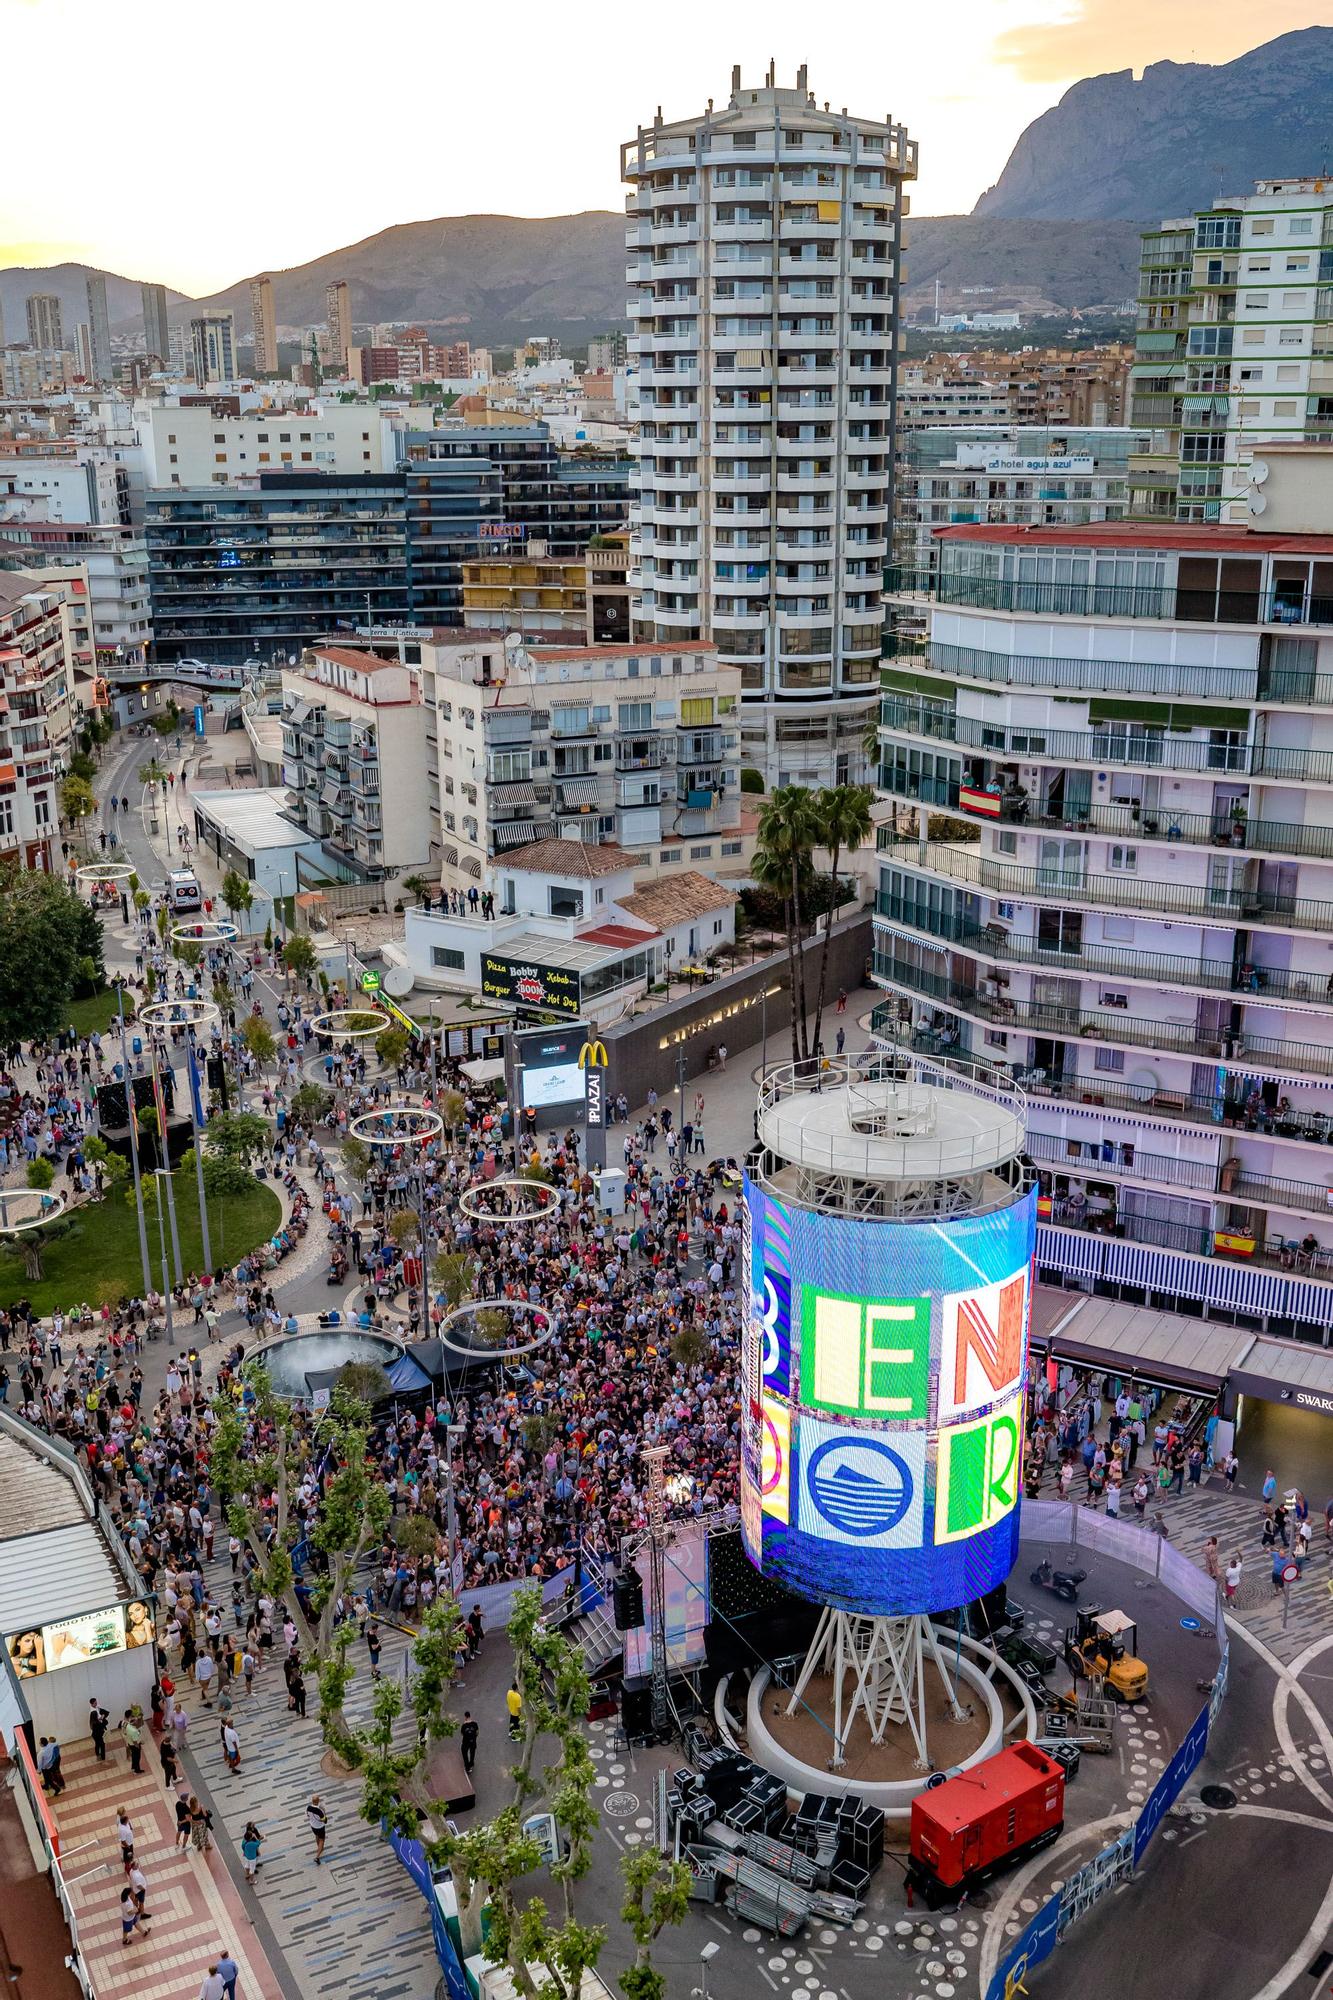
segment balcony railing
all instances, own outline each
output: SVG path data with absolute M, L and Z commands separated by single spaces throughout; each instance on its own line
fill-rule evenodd
M 881 891 L 876 897 L 876 913 L 929 937 L 945 939 L 986 960 L 1116 979 L 1292 1001 L 1319 1006 L 1333 1006 L 1333 981 L 1325 985 L 1319 975 L 1245 962 L 1154 953 L 1125 947 L 1086 944 L 1077 950 L 1046 945 L 1031 937 L 1015 936 L 999 923 L 983 925 Z
M 1266 591 L 1028 581 L 892 566 L 886 573 L 886 589 L 891 593 L 928 594 L 941 603 L 1017 613 L 1079 617 L 1107 617 L 1212 623 L 1333 625 L 1333 598 L 1309 593 L 1298 584 L 1280 584 Z
M 1153 841 L 1173 846 L 1188 845 L 1254 853 L 1333 859 L 1333 826 L 1309 826 L 1227 812 L 1183 813 L 1138 805 L 1090 803 L 1076 807 L 1045 809 L 1029 795 L 1016 790 L 1001 794 L 999 820 L 1004 825 L 1039 830 L 1046 829 L 1131 842 Z M 915 774 L 890 770 L 880 776 L 881 787 L 897 796 L 961 811 L 957 782 L 935 787 L 928 801 Z
M 906 734 L 986 752 L 1005 761 L 1075 763 L 1183 771 L 1222 772 L 1303 782 L 1333 782 L 1333 751 L 1289 748 L 1244 742 L 1215 742 L 1168 730 L 1063 730 L 1029 726 L 1005 728 L 956 713 L 952 706 L 885 696 L 881 701 L 880 727 L 883 735 Z
M 1108 1142 L 1100 1158 L 1079 1150 L 1071 1156 L 1069 1146 L 1078 1142 L 1057 1136 L 1028 1131 L 1025 1144 L 1030 1157 L 1048 1168 L 1082 1178 L 1128 1178 L 1151 1181 L 1160 1185 L 1180 1186 L 1215 1194 L 1218 1190 L 1219 1171 L 1216 1164 L 1147 1152 L 1134 1145 Z
M 1041 866 L 1035 868 L 993 859 L 968 848 L 930 841 L 922 859 L 919 842 L 895 836 L 887 829 L 881 829 L 878 851 L 904 866 L 976 887 L 1005 900 L 1036 901 L 1062 906 L 1085 906 L 1200 920 L 1206 926 L 1233 925 L 1327 932 L 1333 930 L 1333 901 L 1300 897 L 1256 886 L 1192 884 L 1146 879 L 1135 873 L 1098 875 Z
M 1298 1076 L 1333 1076 L 1333 1047 L 1240 1032 L 1201 1038 L 1196 1023 L 1166 1022 L 1115 1009 L 1095 1010 L 1017 999 L 914 966 L 877 950 L 872 960 L 876 976 L 993 1027 L 1063 1041 L 1089 1040 L 1103 1045 L 1133 1047 L 1149 1053 L 1176 1054 L 1269 1073 L 1275 1069 Z
M 927 671 L 1009 686 L 1065 692 L 1140 693 L 1162 698 L 1217 699 L 1246 703 L 1288 703 L 1317 706 L 1333 706 L 1333 675 L 1261 665 L 1254 668 L 1192 664 L 1091 659 L 1012 654 L 931 641 L 920 664 Z
M 1084 1107 L 1127 1111 L 1136 1115 L 1214 1127 L 1222 1126 L 1322 1146 L 1333 1146 L 1333 1114 L 1289 1109 L 1281 1114 L 1261 1102 L 1251 1110 L 1247 1096 L 1231 1097 L 1169 1089 L 1152 1084 L 1121 1084 L 1097 1074 L 1064 1073 L 1015 1064 L 1015 1076 L 1029 1096 Z M 871 1012 L 871 1033 L 895 1041 L 898 1018 L 896 1003 L 886 1003 Z M 938 1036 L 916 1036 L 912 1041 L 930 1054 L 948 1054 L 948 1045 Z M 1235 1081 L 1252 1096 L 1251 1080 L 1240 1076 Z M 915 978 L 915 968 L 903 968 Z

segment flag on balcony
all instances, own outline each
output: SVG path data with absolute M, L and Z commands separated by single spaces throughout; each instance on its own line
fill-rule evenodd
M 980 816 L 997 819 L 1001 816 L 1001 793 L 997 790 L 974 787 L 959 786 L 959 809 Z

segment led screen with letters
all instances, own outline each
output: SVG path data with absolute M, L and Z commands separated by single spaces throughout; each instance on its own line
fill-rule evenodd
M 746 1289 L 743 1353 L 742 1532 L 748 1555 L 763 1571 L 803 1597 L 857 1612 L 888 1615 L 948 1609 L 976 1598 L 1008 1577 L 1017 1555 L 1030 1275 L 1035 1231 L 1035 1189 L 1005 1209 L 977 1216 L 907 1221 L 855 1220 L 785 1205 L 747 1177 L 743 1215 Z

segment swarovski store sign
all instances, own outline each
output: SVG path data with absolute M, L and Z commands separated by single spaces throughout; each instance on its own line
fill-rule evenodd
M 1228 1377 L 1229 1386 L 1236 1392 L 1327 1418 L 1333 1418 L 1333 1391 L 1295 1384 L 1241 1370 L 1231 1370 Z

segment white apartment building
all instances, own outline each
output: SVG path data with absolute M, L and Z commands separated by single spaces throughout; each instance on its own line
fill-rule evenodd
M 426 867 L 432 836 L 425 747 L 425 716 L 415 674 L 406 667 L 358 650 L 331 646 L 312 649 L 302 668 L 282 674 L 282 778 L 294 823 L 320 839 L 328 874 L 339 880 L 381 879 Z
M 26 570 L 44 583 L 70 582 L 86 593 L 87 641 L 87 673 L 115 662 L 140 660 L 152 637 L 146 548 L 142 539 L 126 528 L 76 524 L 62 525 L 39 520 L 0 519 L 0 555 L 21 562 Z
M 999 424 L 934 425 L 903 432 L 900 440 L 895 525 L 895 557 L 900 564 L 923 570 L 929 566 L 933 529 L 946 525 L 975 522 L 1044 525 L 1082 525 L 1124 518 L 1128 507 L 1128 457 L 1148 444 L 1147 435 L 1122 427 Z
M 1010 421 L 1009 393 L 1003 382 L 927 379 L 930 372 L 919 364 L 901 368 L 897 388 L 897 423 L 900 438 L 927 426 L 1004 425 Z
M 881 783 L 898 809 L 880 835 L 874 974 L 891 996 L 875 1016 L 882 1037 L 1009 1064 L 1029 1097 L 1028 1147 L 1044 1179 L 1036 1262 L 1049 1283 L 1319 1339 L 1333 1321 L 1333 627 L 1333 534 L 1108 522 L 1084 528 L 965 526 L 940 529 L 928 644 L 905 687 L 890 670 L 881 713 Z M 956 817 L 957 836 L 930 841 L 926 819 L 937 810 Z M 1295 520 L 1310 518 L 1302 467 Z
M 437 821 L 432 844 L 444 888 L 494 887 L 506 854 L 537 841 L 612 842 L 632 855 L 641 881 L 678 871 L 713 871 L 741 855 L 739 761 L 740 670 L 719 662 L 715 648 L 703 641 L 677 641 L 659 653 L 633 644 L 527 647 L 517 638 L 436 632 L 433 643 L 422 640 L 420 674 L 428 716 L 426 752 Z
M 1135 461 L 1133 514 L 1143 518 L 1243 523 L 1249 518 L 1246 496 L 1255 449 L 1268 442 L 1326 441 L 1333 436 L 1333 182 L 1324 177 L 1259 181 L 1252 195 L 1221 198 L 1195 217 L 1167 221 L 1142 238 L 1140 293 L 1131 420 L 1154 431 L 1149 450 Z
M 459 989 L 483 1001 L 544 1006 L 544 1010 L 605 1025 L 620 1018 L 670 967 L 696 963 L 734 942 L 736 894 L 693 870 L 636 888 L 637 858 L 610 842 L 597 845 L 553 836 L 508 852 L 495 884 L 495 907 L 489 917 L 466 905 L 466 914 L 409 906 L 405 912 L 403 946 L 389 946 L 386 957 L 408 965 L 421 985 Z
M 57 868 L 62 864 L 57 840 L 58 782 L 66 764 L 73 721 L 73 668 L 67 656 L 67 634 L 74 629 L 61 613 L 72 589 L 11 570 L 0 574 L 0 764 L 0 859 L 27 868 Z
M 130 514 L 128 477 L 111 453 L 98 447 L 71 442 L 53 443 L 48 454 L 25 447 L 0 448 L 0 520 L 15 515 L 68 523 L 86 523 L 113 526 L 128 525 Z
M 371 405 L 340 404 L 333 400 L 316 402 L 303 411 L 274 406 L 249 410 L 239 417 L 217 417 L 209 408 L 151 403 L 135 405 L 147 487 L 193 487 L 229 483 L 267 471 L 319 471 L 344 474 L 393 470 L 396 462 L 392 422 Z
M 774 783 L 855 781 L 866 767 L 861 741 L 878 671 L 893 482 L 895 383 L 904 184 L 916 176 L 916 148 L 902 126 L 820 108 L 801 67 L 794 88 L 779 88 L 771 67 L 762 87 L 746 89 L 734 69 L 729 102 L 694 118 L 645 126 L 621 150 L 621 175 L 634 189 L 626 201 L 632 356 L 640 399 L 640 502 L 634 513 L 633 615 L 639 636 L 665 647 L 680 639 L 708 639 L 743 675 L 742 754 Z

